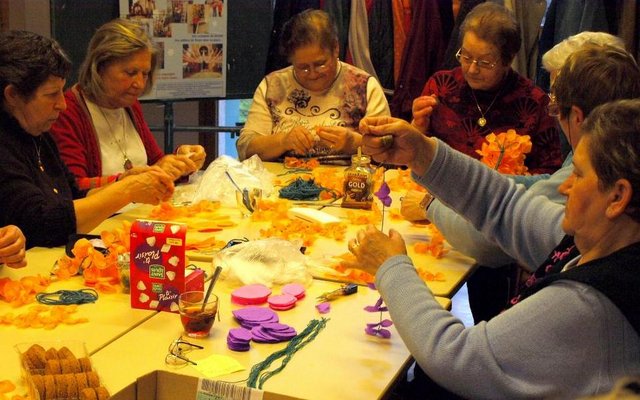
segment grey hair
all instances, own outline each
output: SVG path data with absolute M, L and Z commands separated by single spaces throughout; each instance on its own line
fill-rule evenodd
M 151 67 L 143 94 L 148 93 L 153 85 L 156 71 L 158 53 L 158 49 L 149 37 L 143 25 L 132 20 L 116 19 L 102 25 L 93 36 L 89 44 L 86 56 L 79 71 L 79 83 L 84 93 L 93 101 L 105 97 L 104 83 L 100 74 L 106 66 L 112 62 L 118 61 L 126 58 L 141 50 L 148 50 L 151 54 Z
M 542 58 L 542 64 L 545 70 L 549 72 L 560 70 L 569 56 L 570 55 L 581 48 L 586 43 L 603 46 L 609 46 L 625 50 L 624 42 L 621 38 L 605 32 L 596 32 L 586 31 L 571 36 L 565 39 L 546 52 Z
M 583 126 L 583 138 L 589 138 L 589 157 L 598 178 L 599 190 L 606 190 L 612 187 L 620 179 L 625 179 L 629 181 L 633 190 L 632 198 L 625 212 L 638 223 L 640 220 L 640 98 L 615 101 L 603 104 L 595 108 L 585 120 Z

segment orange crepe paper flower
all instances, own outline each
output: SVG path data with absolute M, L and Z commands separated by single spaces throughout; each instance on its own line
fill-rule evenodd
M 274 237 L 289 240 L 294 240 L 298 239 L 302 241 L 302 245 L 308 248 L 312 246 L 319 237 L 324 237 L 340 241 L 344 240 L 347 228 L 345 224 L 340 222 L 336 223 L 323 224 L 310 222 L 299 219 L 293 219 L 287 218 L 273 221 L 269 228 L 260 230 L 260 236 L 264 238 Z
M 57 261 L 54 273 L 61 280 L 65 280 L 82 272 L 86 285 L 95 287 L 98 291 L 105 294 L 117 292 L 117 287 L 120 279 L 117 260 L 119 255 L 130 252 L 130 236 L 131 222 L 125 221 L 122 226 L 111 231 L 101 231 L 101 238 L 107 249 L 107 255 L 94 248 L 91 242 L 84 238 L 77 241 L 72 250 L 74 257 L 69 257 L 65 254 Z
M 284 219 L 288 218 L 288 211 L 291 206 L 288 201 L 281 199 L 272 200 L 264 199 L 260 199 L 257 203 L 256 208 L 251 215 L 251 220 L 256 222 L 261 221 L 270 221 L 278 219 Z
M 396 176 L 393 178 L 385 180 L 393 192 L 405 192 L 411 190 L 426 192 L 426 189 L 421 186 L 414 181 L 411 177 L 411 169 L 402 169 L 398 168 L 396 171 Z
M 532 146 L 530 136 L 526 135 L 518 135 L 514 129 L 510 129 L 495 136 L 494 132 L 485 137 L 486 142 L 482 144 L 481 149 L 475 151 L 482 157 L 481 161 L 493 169 L 505 174 L 522 175 L 527 174 L 528 168 L 524 165 L 525 155 L 531 152 Z
M 320 166 L 320 163 L 317 158 L 312 158 L 306 159 L 294 157 L 285 157 L 284 164 L 285 168 L 293 169 L 294 168 L 301 169 L 312 170 Z
M 8 303 L 13 307 L 19 307 L 26 304 L 32 303 L 35 299 L 36 294 L 43 291 L 48 287 L 50 282 L 48 278 L 39 275 L 24 277 L 18 280 L 13 280 L 7 277 L 0 278 L 0 299 Z
M 343 171 L 333 168 L 320 167 L 313 170 L 312 173 L 314 181 L 318 186 L 328 189 L 320 193 L 320 200 L 328 200 L 336 197 L 340 199 L 343 195 L 344 185 L 344 175 Z
M 28 400 L 30 399 L 28 394 L 20 395 L 22 394 L 11 394 L 11 392 L 14 392 L 17 388 L 16 384 L 9 380 L 0 381 L 0 400 Z
M 271 200 L 265 199 L 261 199 L 258 203 L 255 211 L 251 216 L 251 221 L 271 221 L 271 225 L 267 228 L 259 230 L 260 237 L 265 238 L 274 237 L 289 240 L 300 239 L 307 248 L 311 247 L 320 236 L 338 241 L 343 241 L 345 237 L 347 226 L 343 222 L 326 224 L 314 223 L 295 218 L 289 217 L 288 212 L 291 203 L 282 199 Z
M 347 210 L 347 217 L 349 221 L 352 225 L 376 225 L 381 222 L 382 216 L 382 212 L 377 202 L 373 202 L 371 210 L 366 211 L 364 210 L 360 210 L 356 211 L 352 210 Z
M 88 322 L 88 318 L 77 318 L 73 316 L 77 310 L 77 305 L 53 306 L 35 305 L 30 307 L 27 312 L 18 314 L 8 313 L 0 316 L 0 325 L 12 325 L 18 328 L 37 328 L 52 329 L 61 324 L 72 325 Z
M 177 207 L 167 202 L 164 202 L 153 208 L 149 214 L 149 219 L 163 221 L 175 221 L 181 218 L 189 218 L 198 217 L 204 219 L 216 219 L 221 217 L 228 218 L 228 216 L 221 216 L 219 212 L 221 205 L 220 201 L 202 200 L 200 202 L 186 206 L 181 206 Z
M 341 281 L 343 281 L 360 284 L 366 284 L 375 282 L 375 277 L 362 269 L 358 263 L 357 259 L 352 253 L 344 253 L 335 257 L 338 260 L 330 266 L 335 271 L 335 275 L 329 276 L 326 278 L 335 278 Z
M 0 393 L 4 394 L 5 393 L 9 393 L 15 390 L 16 389 L 16 385 L 12 382 L 9 380 L 2 380 L 4 381 L 0 381 Z
M 450 251 L 444 248 L 444 244 L 445 240 L 444 237 L 432 223 L 426 227 L 430 230 L 430 240 L 427 242 L 419 242 L 415 243 L 413 248 L 416 253 L 421 254 L 429 254 L 438 259 L 442 258 L 446 254 Z

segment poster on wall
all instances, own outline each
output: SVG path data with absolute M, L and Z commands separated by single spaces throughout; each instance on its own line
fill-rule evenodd
M 226 67 L 225 69 L 227 34 L 227 15 L 226 0 L 120 0 L 120 13 L 122 18 L 133 19 L 144 25 L 149 35 L 159 48 L 158 67 L 155 84 L 152 91 L 142 99 L 147 100 L 155 99 L 160 100 L 225 97 L 226 91 Z

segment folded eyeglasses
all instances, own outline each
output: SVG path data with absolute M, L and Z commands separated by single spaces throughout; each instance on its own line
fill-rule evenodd
M 202 349 L 205 347 L 185 341 L 180 337 L 172 342 L 168 348 L 168 352 L 165 358 L 165 363 L 169 365 L 174 365 L 179 366 L 188 364 L 197 365 L 197 363 L 189 359 L 186 354 L 194 350 L 198 349 Z

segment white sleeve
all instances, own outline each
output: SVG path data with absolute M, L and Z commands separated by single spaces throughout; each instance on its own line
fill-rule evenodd
M 236 147 L 238 152 L 238 158 L 243 161 L 246 157 L 247 147 L 255 135 L 271 135 L 273 128 L 272 118 L 266 102 L 267 83 L 266 79 L 262 79 L 254 94 L 252 103 L 249 109 L 246 122 L 236 143 Z
M 367 101 L 366 116 L 390 116 L 390 109 L 384 93 L 383 89 L 378 81 L 375 77 L 369 77 L 367 84 Z

